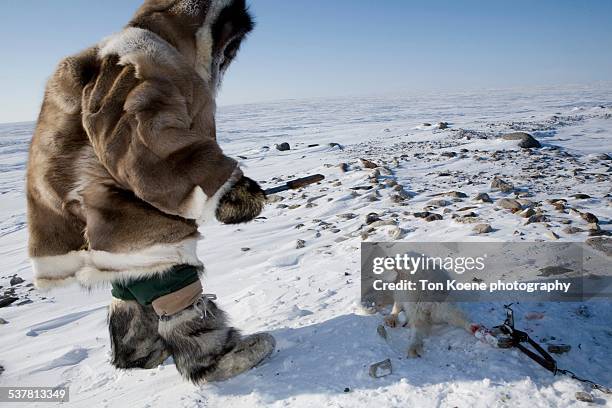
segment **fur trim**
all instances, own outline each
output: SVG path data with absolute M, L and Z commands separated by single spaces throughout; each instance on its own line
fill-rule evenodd
M 120 253 L 93 250 L 75 251 L 62 255 L 32 258 L 36 286 L 40 289 L 48 289 L 76 281 L 86 288 L 115 281 L 123 282 L 157 274 L 163 274 L 174 266 L 184 264 L 203 267 L 196 254 L 197 244 L 197 238 L 192 238 L 173 244 L 158 244 L 139 251 Z
M 196 71 L 207 83 L 211 83 L 211 80 L 218 77 L 218 72 L 215 76 L 212 71 L 214 68 L 218 70 L 218 66 L 213 68 L 213 42 L 212 28 L 214 23 L 223 9 L 232 3 L 232 0 L 214 0 L 211 4 L 206 16 L 206 18 L 202 25 L 198 30 L 196 34 Z M 218 82 L 211 85 L 212 90 L 216 93 L 218 86 Z
M 73 251 L 63 255 L 39 257 L 35 257 L 31 259 L 32 266 L 35 277 L 42 277 L 51 280 L 60 280 L 74 276 L 75 271 L 81 269 L 84 265 L 85 261 L 81 254 L 84 251 Z
M 212 197 L 207 196 L 206 194 L 200 186 L 195 187 L 183 206 L 181 210 L 181 213 L 184 218 L 195 219 L 199 226 L 200 225 L 209 222 L 215 219 L 218 206 L 221 199 L 234 185 L 242 176 L 242 171 L 237 167 L 229 178 L 216 192 Z
M 140 77 L 138 71 L 141 59 L 145 59 L 164 66 L 177 67 L 177 62 L 184 60 L 177 50 L 156 34 L 148 30 L 134 27 L 128 27 L 122 31 L 107 38 L 100 43 L 98 56 L 102 59 L 107 56 L 112 55 L 118 55 L 120 58 L 119 64 L 124 65 L 132 64 L 136 69 L 136 76 Z

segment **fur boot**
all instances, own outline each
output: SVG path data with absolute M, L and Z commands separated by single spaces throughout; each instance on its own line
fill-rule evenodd
M 125 301 L 114 298 L 111 304 L 108 317 L 109 329 L 111 341 L 112 363 L 115 367 L 123 369 L 140 368 L 148 369 L 157 367 L 170 355 L 162 339 L 158 333 L 158 317 L 151 306 L 143 306 L 135 301 Z
M 183 377 L 195 383 L 200 383 L 225 380 L 235 376 L 257 365 L 273 352 L 275 345 L 275 340 L 271 335 L 263 333 L 242 337 L 236 329 L 228 327 L 225 313 L 204 295 L 192 306 L 180 312 L 170 316 L 161 316 L 159 323 L 159 333 L 165 341 L 172 354 L 178 370 Z

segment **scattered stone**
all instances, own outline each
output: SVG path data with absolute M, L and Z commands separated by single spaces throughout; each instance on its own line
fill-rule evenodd
M 0 318 L 0 325 L 4 325 L 9 323 L 8 321 L 2 318 Z
M 583 316 L 581 317 L 589 318 L 592 316 L 588 306 L 584 305 L 582 305 L 578 307 L 575 312 L 578 316 Z
M 559 235 L 552 231 L 548 231 L 546 234 L 547 237 L 553 240 L 558 240 L 560 238 Z
M 393 203 L 399 204 L 404 202 L 405 200 L 406 199 L 399 194 L 395 194 L 390 197 L 390 198 Z
M 432 214 L 431 213 L 427 211 L 423 211 L 425 212 L 417 212 L 413 213 L 413 216 L 419 218 L 425 218 Z
M 578 193 L 580 194 L 575 194 L 570 197 L 572 197 L 576 199 L 589 199 L 592 197 L 586 194 L 584 194 Z
M 443 219 L 442 215 L 437 214 L 433 213 L 431 214 L 425 218 L 425 221 L 429 222 L 441 220 Z
M 448 152 L 443 152 L 440 154 L 443 158 L 444 157 L 452 158 L 457 156 L 457 153 L 455 152 L 450 151 Z
M 248 247 L 245 247 L 241 248 L 242 253 L 243 252 L 247 252 L 251 250 L 252 249 Z
M 530 217 L 529 217 L 525 223 L 525 225 L 528 225 L 532 223 L 548 222 L 549 221 L 548 217 L 543 214 L 536 214 Z
M 387 338 L 387 333 L 386 329 L 384 325 L 379 325 L 377 328 L 377 334 L 381 337 L 386 340 Z
M 591 223 L 590 225 L 589 223 L 587 227 L 589 231 L 599 231 L 601 229 L 600 226 L 596 223 Z
M 398 181 L 391 179 L 385 181 L 385 185 L 388 187 L 392 187 L 391 188 L 399 184 L 396 182 Z
M 447 193 L 445 194 L 453 198 L 467 198 L 467 194 L 464 193 L 459 191 L 451 191 Z
M 385 166 L 381 166 L 380 169 L 380 171 L 383 175 L 390 176 L 393 174 L 393 171 L 389 168 Z
M 493 202 L 489 195 L 486 193 L 480 193 L 476 195 L 473 200 L 475 201 L 479 201 L 488 203 L 492 203 Z
M 284 200 L 284 197 L 281 196 L 276 194 L 272 194 L 267 196 L 267 202 L 270 203 L 276 203 Z
M 19 298 L 8 295 L 6 295 L 0 297 L 0 308 L 2 308 L 10 305 L 16 301 L 20 299 Z
M 599 160 L 609 161 L 612 160 L 612 157 L 605 153 L 599 153 L 601 154 L 596 154 L 592 155 L 592 158 Z
M 593 237 L 608 236 L 612 236 L 612 232 L 611 231 L 603 230 L 599 229 L 601 230 L 590 230 L 588 233 L 589 236 Z
M 552 204 L 555 209 L 556 210 L 560 212 L 564 212 L 566 209 L 565 203 L 560 201 L 559 201 Z
M 605 254 L 609 257 L 612 257 L 612 239 L 604 237 L 594 237 L 586 240 L 586 244 L 594 249 L 599 251 Z
M 501 136 L 505 140 L 519 140 L 519 147 L 524 148 L 540 148 L 541 144 L 531 135 L 527 133 L 523 132 L 516 132 L 508 134 Z
M 320 145 L 318 144 L 309 144 L 308 147 L 309 148 L 316 147 Z
M 349 168 L 348 164 L 346 163 L 340 163 L 339 165 L 339 169 L 343 172 L 347 172 Z
M 345 387 L 343 391 L 345 392 L 343 393 L 346 393 L 350 392 L 350 388 L 349 387 Z
M 402 239 L 405 235 L 405 231 L 401 228 L 396 226 L 389 231 L 389 235 L 390 239 L 395 241 L 396 240 Z
M 334 148 L 336 147 L 340 149 L 341 150 L 343 150 L 342 144 L 341 146 L 339 143 L 331 142 L 333 143 L 329 143 L 329 147 Z
M 571 346 L 567 344 L 548 344 L 547 348 L 548 352 L 556 354 L 561 354 L 569 352 L 571 350 Z
M 394 220 L 379 220 L 369 224 L 370 228 L 376 228 L 386 226 L 395 226 L 397 222 Z
M 507 209 L 514 211 L 517 211 L 522 209 L 521 205 L 517 200 L 508 198 L 502 198 L 496 202 L 496 205 L 502 208 Z
M 437 124 L 437 128 L 443 130 L 443 129 L 447 129 L 448 127 L 448 123 L 446 122 L 440 122 Z
M 476 233 L 481 234 L 489 233 L 493 231 L 493 230 L 490 224 L 482 223 L 483 224 L 479 224 L 475 225 L 473 229 Z
M 337 217 L 348 220 L 353 219 L 357 217 L 357 215 L 353 213 L 345 213 L 337 215 Z
M 11 286 L 14 286 L 23 283 L 24 281 L 21 277 L 17 276 L 13 276 L 15 277 L 11 278 L 10 282 L 9 282 Z
M 579 227 L 569 226 L 565 228 L 561 231 L 567 234 L 574 234 L 585 231 Z
M 581 391 L 579 391 L 575 393 L 575 395 L 576 399 L 580 401 L 590 403 L 594 402 L 594 400 L 593 396 L 589 393 Z
M 436 199 L 438 200 L 433 200 L 429 201 L 426 205 L 428 206 L 435 207 L 444 207 L 450 205 L 448 204 L 452 204 L 449 201 L 441 199 Z
M 278 144 L 275 146 L 277 150 L 282 151 L 286 151 L 290 150 L 290 147 L 289 143 L 285 142 Z
M 432 125 L 429 123 L 423 123 L 422 126 L 424 127 L 428 127 Z
M 306 246 L 306 242 L 304 240 L 300 239 L 299 238 L 296 242 L 296 249 L 301 249 L 305 247 Z
M 491 189 L 494 190 L 498 190 L 503 192 L 506 193 L 512 192 L 514 190 L 514 186 L 510 183 L 507 182 L 496 176 L 496 177 L 493 178 L 491 185 Z
M 369 375 L 374 378 L 379 378 L 387 376 L 392 374 L 392 364 L 390 358 L 385 360 L 377 363 L 372 364 L 369 369 Z
M 522 207 L 527 208 L 532 208 L 536 206 L 536 203 L 530 200 L 519 198 L 517 200 Z
M 561 266 L 545 266 L 547 267 L 541 268 L 537 271 L 539 272 L 538 276 L 548 277 L 566 274 L 570 272 L 572 272 L 572 270 Z
M 362 164 L 365 168 L 374 169 L 380 166 L 377 165 L 377 164 L 371 161 L 366 159 L 360 158 L 360 160 Z
M 460 208 L 456 211 L 459 212 L 468 211 L 474 209 L 479 208 L 475 206 L 467 206 L 465 207 Z
M 599 219 L 593 214 L 588 212 L 584 212 L 580 214 L 583 219 L 589 223 L 599 223 Z
M 0 366 L 0 375 L 5 371 L 4 367 L 1 365 Z
M 528 218 L 536 214 L 535 210 L 532 209 L 534 208 L 528 208 L 524 210 L 517 213 L 519 215 L 524 218 Z
M 380 220 L 380 218 L 378 214 L 376 213 L 370 213 L 366 215 L 365 222 L 368 225 Z

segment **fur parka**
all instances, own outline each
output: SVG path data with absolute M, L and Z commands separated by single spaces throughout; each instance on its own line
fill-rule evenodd
M 147 0 L 127 28 L 86 50 L 63 60 L 47 84 L 44 100 L 30 149 L 27 176 L 29 247 L 37 287 L 44 288 L 76 281 L 87 288 L 104 282 L 123 281 L 163 273 L 175 265 L 202 265 L 196 254 L 199 223 L 213 218 L 220 199 L 242 175 L 236 161 L 224 155 L 216 140 L 215 125 L 215 91 L 222 75 L 238 46 L 227 47 L 227 43 L 243 37 L 250 29 L 250 20 L 238 24 L 241 12 L 246 13 L 243 1 L 219 0 Z M 230 26 L 218 22 L 233 12 Z

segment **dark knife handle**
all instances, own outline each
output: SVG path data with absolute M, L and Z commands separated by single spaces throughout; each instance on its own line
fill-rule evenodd
M 322 174 L 317 174 L 297 179 L 290 181 L 283 185 L 271 188 L 264 190 L 266 195 L 274 194 L 276 193 L 293 189 L 298 189 L 311 184 L 324 180 L 325 178 Z

